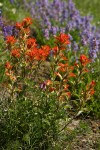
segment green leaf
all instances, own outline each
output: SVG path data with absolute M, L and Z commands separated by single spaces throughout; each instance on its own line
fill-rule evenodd
M 30 145 L 30 137 L 29 133 L 28 133 L 24 135 L 22 140 L 26 142 L 26 143 Z

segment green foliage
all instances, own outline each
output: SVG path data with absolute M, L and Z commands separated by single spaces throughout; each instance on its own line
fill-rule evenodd
M 65 113 L 66 113 L 62 108 L 58 110 L 57 109 L 56 100 L 56 96 L 55 95 L 51 95 L 53 96 L 47 98 L 47 96 L 39 92 L 34 90 L 33 93 L 35 96 L 38 96 L 38 100 L 37 98 L 31 100 L 27 99 L 17 99 L 17 101 L 9 103 L 6 110 L 2 110 L 0 114 L 1 119 L 0 128 L 0 147 L 1 147 L 8 150 L 9 148 L 9 146 L 13 145 L 12 148 L 16 148 L 14 149 L 21 148 L 27 150 L 32 148 L 35 149 L 39 149 L 44 148 L 42 149 L 47 149 L 51 147 L 54 141 L 58 139 L 58 127 L 59 119 L 63 120 L 63 114 L 65 117 Z M 56 113 L 54 112 L 57 111 Z
M 92 72 L 91 76 L 92 74 L 92 77 L 96 79 L 96 83 L 97 83 L 95 88 L 95 92 L 94 97 L 90 103 L 90 100 L 87 104 L 88 112 L 89 110 L 90 114 L 97 118 L 100 118 L 100 110 L 99 112 L 100 108 L 100 66 L 99 68 L 100 64 L 100 60 L 98 58 L 94 63 L 92 67 L 93 68 Z

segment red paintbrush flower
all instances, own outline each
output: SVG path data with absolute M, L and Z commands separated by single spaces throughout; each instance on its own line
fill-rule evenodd
M 69 37 L 70 39 L 69 35 L 63 34 L 65 33 L 60 33 L 60 35 L 55 37 L 57 41 L 58 45 L 59 43 L 62 44 L 66 45 L 70 44 L 70 42 Z
M 86 66 L 90 61 L 86 55 L 82 54 L 80 57 L 80 61 L 82 65 L 82 66 Z
M 14 44 L 16 41 L 15 37 L 13 36 L 7 36 L 6 39 L 7 44 Z
M 10 70 L 11 68 L 12 70 L 12 66 L 8 60 L 5 65 L 5 68 Z
M 34 38 L 29 38 L 27 41 L 27 47 L 28 49 L 33 48 L 37 46 L 36 41 L 36 39 Z
M 11 51 L 11 55 L 14 57 L 19 58 L 20 57 L 20 53 L 19 49 L 14 49 Z
M 32 24 L 32 18 L 28 17 L 24 18 L 21 24 L 22 24 L 23 28 L 27 28 L 28 26 Z

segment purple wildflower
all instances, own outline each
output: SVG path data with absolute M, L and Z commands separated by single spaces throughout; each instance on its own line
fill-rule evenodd
M 14 2 L 14 0 L 9 0 L 12 5 Z
M 44 30 L 44 36 L 47 38 L 45 39 L 49 39 L 49 30 L 47 29 Z
M 78 44 L 74 41 L 72 44 L 72 50 L 75 51 L 79 50 L 79 48 Z
M 44 81 L 41 85 L 40 83 L 40 88 L 44 90 L 46 89 L 46 83 Z

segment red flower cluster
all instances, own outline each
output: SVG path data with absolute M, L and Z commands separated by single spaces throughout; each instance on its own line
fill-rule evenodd
M 59 49 L 58 46 L 56 46 L 52 48 L 53 55 L 56 55 Z
M 90 95 L 94 95 L 95 91 L 94 88 L 96 84 L 97 83 L 93 80 L 87 85 L 86 89 L 88 94 Z
M 36 41 L 36 39 L 34 38 L 29 38 L 27 41 L 27 47 L 28 49 L 33 48 L 37 46 Z
M 26 18 L 24 18 L 22 22 L 22 26 L 25 27 L 27 27 L 32 24 L 32 18 L 28 17 Z
M 11 51 L 11 55 L 14 57 L 19 58 L 20 57 L 20 53 L 19 49 L 14 49 Z
M 29 27 L 32 23 L 32 19 L 29 17 L 26 18 L 25 17 L 21 23 L 16 23 L 15 27 L 20 30 L 21 28 L 25 28 Z
M 29 60 L 34 60 L 36 56 L 38 53 L 38 48 L 36 48 L 31 50 L 30 50 L 26 52 L 26 56 L 30 57 L 29 58 Z
M 47 58 L 50 53 L 50 47 L 47 45 L 42 46 L 39 50 L 39 54 L 40 60 L 46 60 Z
M 15 37 L 13 36 L 6 36 L 6 40 L 7 44 L 14 44 L 16 41 Z
M 82 65 L 82 66 L 86 66 L 90 61 L 87 57 L 86 55 L 82 54 L 80 57 L 80 61 Z
M 11 81 L 15 81 L 16 80 L 16 76 L 15 78 L 14 73 L 12 69 L 13 67 L 9 61 L 7 61 L 5 65 L 5 72 L 6 76 L 8 76 L 9 77 Z
M 22 28 L 22 24 L 20 23 L 16 23 L 15 27 L 17 27 L 15 28 L 20 30 Z
M 29 56 L 30 59 L 32 60 L 36 59 L 34 60 L 46 60 L 46 59 L 50 53 L 50 47 L 46 45 L 44 46 L 42 46 L 42 47 L 38 49 L 39 48 L 35 48 L 31 50 L 26 52 L 26 55 Z
M 58 70 L 62 72 L 64 72 L 68 70 L 68 64 L 66 63 L 67 64 L 60 63 L 58 64 L 59 68 Z
M 96 83 L 93 79 L 90 83 L 90 86 L 93 87 L 97 84 Z
M 93 95 L 94 95 L 95 91 L 94 88 L 96 84 L 96 83 L 93 79 L 90 83 L 90 94 Z
M 65 33 L 60 33 L 60 35 L 55 37 L 57 41 L 58 45 L 59 44 L 67 45 L 70 44 L 70 40 L 68 39 L 70 38 L 69 35 L 63 34 Z
M 37 68 L 37 64 L 41 64 L 43 60 L 44 62 L 50 54 L 50 50 L 51 51 L 53 52 L 51 66 L 50 65 L 51 73 L 51 80 L 46 81 L 42 84 L 43 88 L 47 88 L 47 91 L 51 92 L 55 91 L 56 92 L 58 97 L 62 99 L 69 98 L 71 97 L 71 94 L 73 94 L 72 90 L 73 90 L 72 86 L 76 86 L 78 74 L 81 81 L 82 77 L 83 79 L 82 73 L 87 72 L 88 72 L 88 70 L 86 66 L 90 61 L 88 57 L 86 55 L 82 54 L 79 59 L 79 60 L 78 64 L 77 61 L 72 67 L 72 62 L 71 64 L 69 60 L 69 56 L 65 54 L 66 46 L 71 43 L 70 42 L 70 36 L 63 33 L 55 37 L 56 41 L 56 42 L 55 46 L 51 49 L 48 45 L 46 45 L 39 47 L 38 46 L 35 38 L 31 38 L 30 35 L 30 30 L 29 26 L 33 23 L 31 18 L 26 18 L 20 23 L 16 23 L 16 28 L 19 30 L 18 34 L 19 32 L 18 40 L 17 40 L 12 36 L 10 36 L 6 37 L 6 42 L 8 45 L 8 50 L 10 47 L 10 53 L 12 64 L 16 64 L 12 66 L 10 62 L 6 62 L 5 67 L 6 72 L 5 70 L 6 75 L 10 77 L 10 79 L 16 81 L 17 79 L 16 70 L 19 69 L 18 73 L 20 73 L 18 77 L 21 76 L 27 77 L 31 78 L 31 74 L 27 74 L 31 67 L 31 65 L 34 73 L 35 63 Z M 94 90 L 95 82 L 94 80 L 89 84 L 88 84 L 83 92 L 89 96 L 94 94 Z M 23 75 L 23 70 L 21 73 L 21 69 L 19 63 L 21 63 L 22 62 L 22 67 L 26 67 L 26 68 L 25 72 L 27 76 Z M 16 58 L 21 58 L 17 61 L 16 62 Z M 14 60 L 15 57 L 15 62 Z M 33 77 L 33 72 L 32 75 Z
M 68 76 L 69 77 L 76 77 L 76 75 L 75 74 L 71 72 Z
M 11 66 L 10 62 L 7 61 L 5 65 L 5 68 L 9 70 L 12 69 L 12 64 Z

